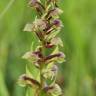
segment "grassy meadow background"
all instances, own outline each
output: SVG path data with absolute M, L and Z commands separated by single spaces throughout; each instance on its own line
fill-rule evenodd
M 57 81 L 61 86 L 63 90 L 65 95 L 63 96 L 96 96 L 96 0 L 60 0 L 59 4 L 64 11 L 64 12 L 61 17 L 62 20 L 64 24 L 64 28 L 62 30 L 59 35 L 62 39 L 64 43 L 64 48 L 62 48 L 63 51 L 66 55 L 66 62 L 60 65 L 59 73 Z M 21 59 L 21 57 L 24 53 L 30 49 L 30 46 L 33 40 L 36 40 L 32 34 L 27 32 L 23 32 L 24 25 L 29 22 L 34 20 L 35 15 L 34 11 L 30 8 L 27 6 L 28 0 L 0 0 L 0 96 L 25 96 L 25 89 L 20 87 L 16 84 L 16 82 L 19 76 L 20 75 L 25 72 L 25 67 L 27 62 Z

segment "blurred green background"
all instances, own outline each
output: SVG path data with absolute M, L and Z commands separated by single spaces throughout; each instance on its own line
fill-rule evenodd
M 57 80 L 58 82 L 62 87 L 64 91 L 65 96 L 96 96 L 96 0 L 60 0 L 60 5 L 64 12 L 61 18 L 64 24 L 64 27 L 60 33 L 60 35 L 64 43 L 64 48 L 62 48 L 62 49 L 66 55 L 66 62 L 60 65 L 59 75 Z M 24 25 L 29 22 L 34 20 L 35 15 L 32 9 L 28 7 L 27 3 L 29 2 L 26 0 L 1 0 L 0 3 L 0 96 L 25 96 L 25 89 L 20 87 L 16 84 L 16 80 L 18 79 L 18 76 L 25 72 L 25 66 L 26 62 L 25 61 L 21 59 L 21 57 L 24 53 L 30 49 L 30 46 L 34 38 L 33 37 L 31 33 L 23 32 Z

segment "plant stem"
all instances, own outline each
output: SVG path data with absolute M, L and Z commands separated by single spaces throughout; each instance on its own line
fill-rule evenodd
M 42 72 L 44 68 L 45 62 L 44 60 L 45 56 L 45 51 L 44 38 L 42 38 L 44 39 L 40 41 L 41 43 L 42 48 L 41 46 L 42 50 L 41 48 L 42 51 L 40 52 L 43 54 L 42 63 L 40 63 L 40 88 L 36 90 L 40 92 L 37 93 L 36 91 L 36 96 L 40 96 L 40 94 L 42 90 L 44 87 L 44 81 L 45 83 L 42 73 L 44 72 Z

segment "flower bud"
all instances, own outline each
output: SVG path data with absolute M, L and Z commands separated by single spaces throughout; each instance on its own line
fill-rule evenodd
M 49 93 L 53 96 L 58 96 L 62 95 L 62 91 L 59 85 L 57 84 L 55 84 L 53 89 L 48 91 L 50 92 Z
M 46 29 L 47 26 L 45 20 L 41 19 L 37 19 L 33 22 L 35 30 L 39 30 L 37 29 L 42 30 Z
M 61 20 L 57 19 L 56 19 L 52 21 L 52 24 L 56 27 L 62 27 L 63 26 Z
M 30 6 L 35 8 L 36 10 L 39 14 L 41 16 L 43 11 L 46 9 L 44 7 L 39 0 L 31 0 L 29 3 Z
M 56 7 L 56 8 L 53 9 L 49 11 L 50 12 L 46 15 L 49 17 L 52 16 L 53 17 L 57 16 L 63 13 L 64 12 L 60 9 Z
M 33 52 L 29 51 L 30 52 L 26 52 L 22 57 L 24 59 L 30 59 L 34 57 L 38 59 L 38 55 L 34 54 Z
M 39 62 L 37 61 L 41 61 L 39 60 L 43 57 L 42 54 L 38 51 L 34 52 L 28 51 L 30 52 L 26 52 L 22 57 L 22 58 L 27 60 L 32 63 L 37 65 Z
M 54 84 L 54 85 L 47 86 L 43 89 L 46 93 L 47 91 L 47 94 L 49 94 L 53 96 L 61 96 L 62 95 L 62 91 L 59 85 L 58 84 Z
M 56 38 L 52 38 L 51 43 L 53 45 L 61 45 L 59 46 L 63 47 L 63 43 L 61 39 L 58 37 L 54 37 Z
M 57 74 L 58 68 L 56 65 L 52 65 L 51 67 L 47 66 L 47 68 L 43 70 L 43 74 L 44 78 L 49 79 L 47 78 L 51 78 L 52 81 Z
M 36 5 L 38 1 L 39 0 L 30 0 L 29 5 L 36 6 Z
M 57 0 L 47 0 L 47 5 L 51 3 L 54 4 L 55 7 L 59 7 L 57 5 Z

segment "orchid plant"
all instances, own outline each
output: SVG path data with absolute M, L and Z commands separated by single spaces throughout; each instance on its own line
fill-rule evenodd
M 63 94 L 61 89 L 59 85 L 57 84 L 56 83 L 56 78 L 57 76 L 59 63 L 63 63 L 65 61 L 65 57 L 64 53 L 59 50 L 61 46 L 62 47 L 63 47 L 63 43 L 61 39 L 62 38 L 57 37 L 57 35 L 60 31 L 62 27 L 63 27 L 62 22 L 59 17 L 60 14 L 64 12 L 59 8 L 58 4 L 58 0 L 32 0 L 30 1 L 29 2 L 29 6 L 33 8 L 36 12 L 37 16 L 36 14 L 35 20 L 31 23 L 26 24 L 24 31 L 31 32 L 33 32 L 35 37 L 36 35 L 38 39 L 37 38 L 38 45 L 35 50 L 30 50 L 23 55 L 22 58 L 27 60 L 28 62 L 28 64 L 26 66 L 26 74 L 21 75 L 19 78 L 18 82 L 22 87 L 26 87 L 26 96 L 62 96 Z

